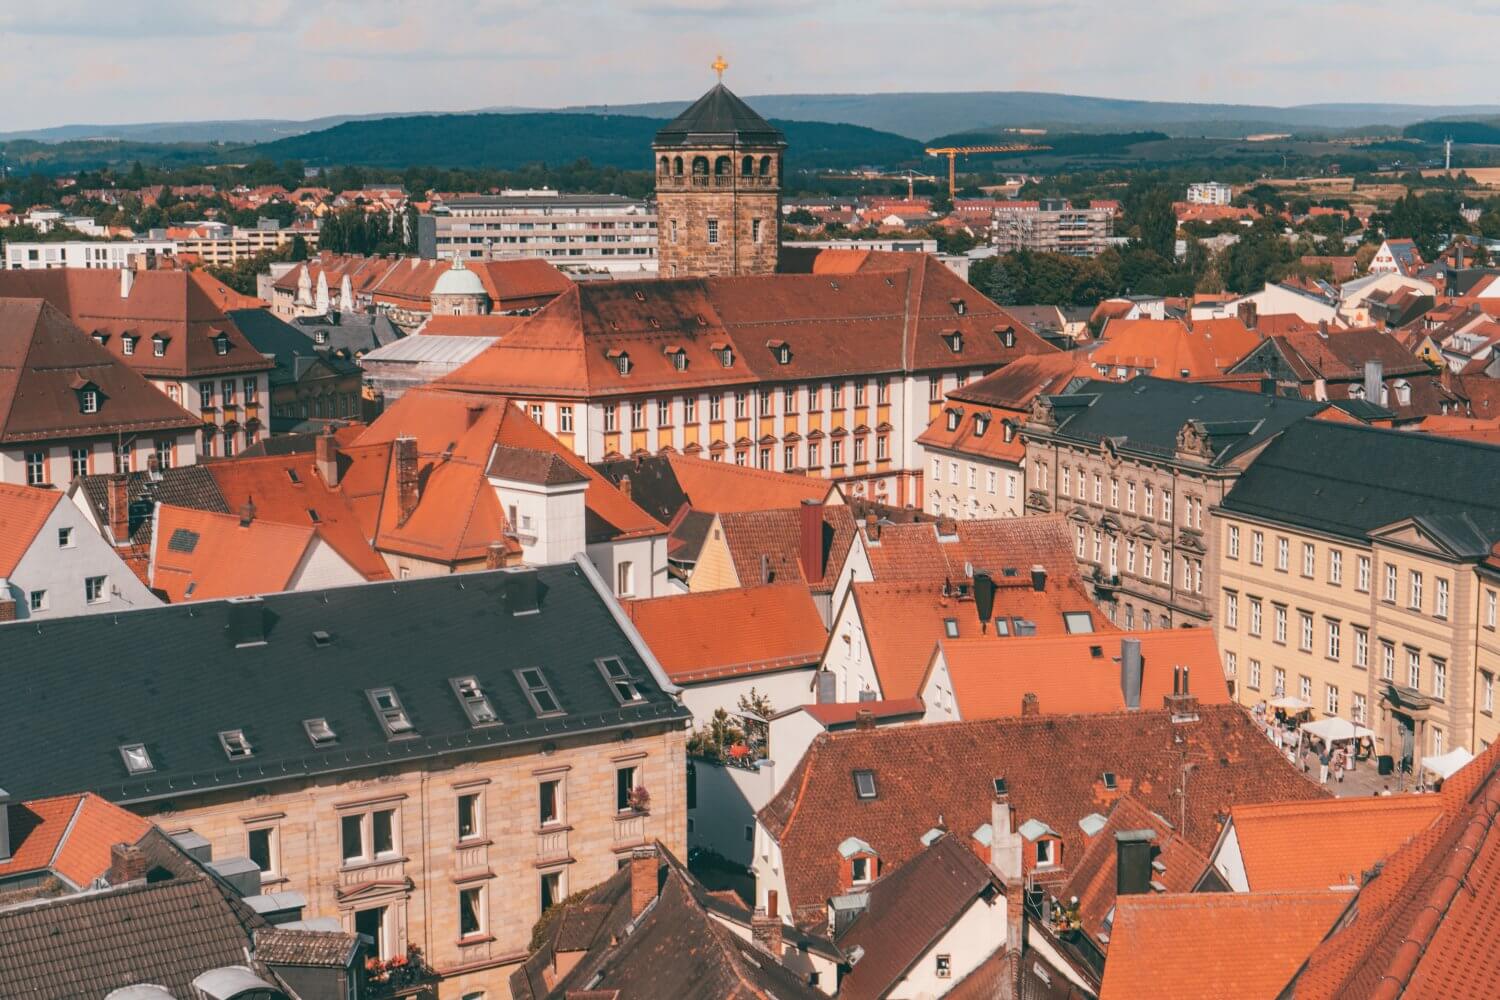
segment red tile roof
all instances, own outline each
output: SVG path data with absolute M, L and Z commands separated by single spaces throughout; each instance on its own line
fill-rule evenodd
M 794 507 L 804 499 L 823 500 L 836 490 L 832 483 L 824 479 L 777 472 L 670 453 L 665 458 L 690 505 L 696 510 L 717 513 L 752 511 Z
M 771 571 L 771 582 L 801 580 L 814 592 L 827 593 L 832 591 L 847 558 L 855 533 L 854 519 L 848 508 L 842 505 L 824 505 L 821 510 L 824 524 L 822 557 L 824 565 L 822 575 L 810 580 L 802 564 L 800 548 L 801 508 L 728 512 L 717 515 L 723 535 L 741 587 L 762 584 L 762 564 Z
M 1326 892 L 1232 893 L 1194 893 L 1159 896 L 1129 895 L 1118 901 L 1099 1000 L 1132 1000 L 1142 997 L 1167 995 L 1184 1000 L 1257 1000 L 1275 997 L 1306 953 L 1320 940 L 1350 900 L 1347 894 Z
M 93 880 L 108 871 L 111 861 L 111 846 L 117 843 L 135 844 L 151 827 L 150 822 L 91 793 L 84 793 L 9 804 L 9 813 L 11 857 L 0 861 L 0 884 L 30 874 L 50 872 L 61 877 L 77 889 L 87 888 Z
M 1175 666 L 1189 667 L 1190 687 L 1200 704 L 1229 704 L 1230 700 L 1213 631 L 1207 628 L 1118 633 L 1040 636 L 1029 638 L 973 638 L 942 641 L 941 652 L 961 718 L 971 720 L 1020 715 L 1025 695 L 1036 695 L 1041 713 L 1116 712 L 1126 708 L 1120 682 L 1120 661 L 1122 639 L 1139 640 L 1144 664 L 1140 706 L 1156 709 L 1173 690 Z
M 878 539 L 872 539 L 867 527 L 862 534 L 875 581 L 912 580 L 950 580 L 956 583 L 968 579 L 968 567 L 988 571 L 997 579 L 1003 579 L 1006 570 L 1013 570 L 1016 576 L 1027 576 L 1032 566 L 1041 565 L 1052 581 L 1076 577 L 1079 570 L 1066 520 L 1062 514 L 1027 517 L 952 521 L 955 534 L 940 534 L 938 524 L 932 521 L 879 526 Z
M 0 442 L 15 443 L 56 439 L 109 438 L 198 428 L 200 422 L 75 326 L 62 311 L 46 301 L 35 299 L 0 299 Z M 88 386 L 98 390 L 98 412 L 85 414 L 81 392 Z M 64 274 L 60 271 L 34 272 L 0 271 L 0 275 L 28 273 Z
M 151 585 L 172 603 L 287 591 L 317 535 L 312 528 L 279 523 L 255 516 L 247 526 L 239 514 L 224 514 L 162 504 L 156 508 L 156 526 L 152 538 Z
M 1060 393 L 1077 372 L 1078 360 L 1072 353 L 1040 354 L 1019 359 L 979 380 L 949 392 L 944 407 L 918 438 L 919 443 L 928 447 L 1017 463 L 1024 457 L 1024 442 L 1019 433 L 1013 433 L 1007 442 L 1003 420 L 1019 424 L 1026 422 L 1032 399 L 1042 393 Z M 958 416 L 956 428 L 949 430 L 949 410 Z M 982 419 L 984 432 L 979 434 Z
M 801 706 L 800 709 L 827 729 L 835 729 L 854 725 L 861 712 L 868 711 L 876 720 L 887 719 L 898 719 L 908 716 L 920 716 L 925 709 L 921 698 L 904 698 L 855 702 L 817 703 Z
M 1195 320 L 1190 328 L 1177 319 L 1111 319 L 1102 329 L 1101 338 L 1088 354 L 1089 363 L 1109 367 L 1108 377 L 1115 377 L 1113 368 L 1126 368 L 1131 376 L 1140 371 L 1162 378 L 1172 379 L 1209 377 L 1220 373 L 1243 358 L 1260 343 L 1261 337 L 1235 318 Z
M 808 588 L 795 583 L 730 589 L 626 602 L 627 613 L 671 679 L 680 684 L 768 673 L 817 664 L 827 642 L 827 632 Z
M 0 483 L 0 579 L 12 574 L 63 495 L 60 490 Z
M 990 822 L 994 778 L 1006 777 L 1010 804 L 1017 824 L 1036 818 L 1061 835 L 1064 859 L 1081 856 L 1084 838 L 1077 821 L 1129 794 L 1154 812 L 1179 818 L 1178 834 L 1205 853 L 1219 835 L 1218 817 L 1237 803 L 1316 798 L 1327 794 L 1293 767 L 1238 706 L 1203 705 L 1197 722 L 1174 724 L 1166 711 L 1035 717 L 881 728 L 820 735 L 758 818 L 780 845 L 792 911 L 800 923 L 821 919 L 828 897 L 841 891 L 839 843 L 853 835 L 872 845 L 886 870 L 902 863 L 921 848 L 920 837 L 942 817 L 948 828 L 966 835 Z M 875 772 L 876 798 L 859 800 L 849 774 L 861 768 Z M 1196 764 L 1185 801 L 1177 792 L 1184 763 Z M 1117 775 L 1117 790 L 1105 789 L 1101 776 L 1106 770 Z

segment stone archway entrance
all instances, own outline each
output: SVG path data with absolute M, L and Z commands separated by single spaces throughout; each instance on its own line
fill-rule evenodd
M 1384 720 L 1381 735 L 1385 752 L 1390 755 L 1402 786 L 1419 777 L 1427 735 L 1428 713 L 1431 703 L 1429 699 L 1413 688 L 1388 682 L 1381 698 Z

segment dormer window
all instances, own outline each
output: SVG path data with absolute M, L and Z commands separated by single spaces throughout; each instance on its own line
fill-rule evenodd
M 631 363 L 627 352 L 619 350 L 612 350 L 607 352 L 607 357 L 614 363 L 619 375 L 626 376 L 630 373 L 631 367 Z
M 1016 426 L 1013 422 L 1007 420 L 1002 422 L 1004 439 L 1007 443 L 1013 441 L 1015 436 Z
M 253 748 L 241 729 L 220 732 L 218 736 L 220 743 L 230 760 L 239 760 L 251 757 L 253 753 Z
M 1060 863 L 1061 845 L 1060 841 L 1049 837 L 1041 837 L 1035 843 L 1036 867 L 1041 868 L 1055 867 Z
M 388 738 L 396 738 L 414 735 L 414 727 L 408 714 L 395 691 L 390 687 L 367 690 L 367 695 L 382 726 L 386 731 Z
M 674 369 L 679 372 L 686 371 L 688 367 L 688 361 L 686 353 L 681 346 L 670 345 L 664 348 L 664 352 L 669 359 Z
M 108 339 L 108 334 L 100 332 L 93 333 L 93 339 L 101 346 L 106 346 Z
M 945 410 L 947 418 L 947 430 L 951 432 L 958 429 L 961 414 L 960 411 L 954 408 L 949 408 Z
M 337 735 L 326 719 L 321 717 L 304 720 L 304 729 L 314 747 L 321 748 L 332 745 L 337 742 Z
M 81 411 L 85 414 L 93 414 L 98 412 L 99 406 L 99 394 L 97 389 L 91 387 L 85 389 L 80 393 Z
M 220 356 L 224 356 L 228 354 L 229 350 L 229 338 L 224 333 L 219 333 L 213 339 L 215 353 Z
M 450 679 L 450 683 L 472 725 L 481 726 L 497 723 L 498 719 L 490 701 L 475 677 L 468 676 Z
M 127 356 L 135 354 L 135 348 L 138 337 L 131 335 L 124 335 L 121 340 L 122 348 L 122 353 Z
M 952 298 L 950 303 L 954 310 L 955 314 L 961 316 L 966 314 L 966 302 L 961 298 Z
M 637 687 L 637 681 L 622 659 L 616 655 L 596 660 L 596 664 L 615 697 L 623 705 L 643 702 L 644 698 Z
M 724 368 L 728 368 L 732 366 L 733 362 L 733 353 L 732 349 L 729 345 L 722 343 L 715 343 L 711 345 L 711 350 Z
M 1005 327 L 1003 328 L 997 328 L 996 332 L 1003 346 L 1007 348 L 1013 348 L 1015 345 L 1015 332 L 1013 327 Z
M 128 773 L 132 775 L 146 774 L 154 771 L 154 764 L 146 747 L 141 743 L 121 745 L 119 751 Z
M 319 329 L 314 332 L 314 337 L 315 343 L 322 345 L 327 343 L 329 338 L 326 330 Z
M 855 884 L 864 884 L 872 881 L 873 859 L 866 857 L 856 857 L 851 860 L 851 881 Z
M 946 331 L 942 334 L 944 341 L 952 352 L 957 353 L 961 353 L 963 348 L 963 339 L 962 332 L 957 330 Z
M 766 343 L 778 364 L 784 365 L 789 363 L 791 355 L 790 348 L 784 341 L 778 340 L 771 340 Z
M 985 435 L 991 418 L 988 414 L 980 413 L 976 413 L 974 419 L 974 432 L 976 437 L 981 437 Z
M 164 357 L 166 352 L 167 343 L 169 338 L 161 334 L 152 336 L 153 350 L 154 357 Z M 218 353 L 227 353 L 227 345 L 225 350 Z

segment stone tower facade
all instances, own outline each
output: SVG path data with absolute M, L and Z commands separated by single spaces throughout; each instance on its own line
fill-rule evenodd
M 720 83 L 655 135 L 659 276 L 676 277 L 775 273 L 778 264 L 781 181 L 786 141 L 780 132 Z

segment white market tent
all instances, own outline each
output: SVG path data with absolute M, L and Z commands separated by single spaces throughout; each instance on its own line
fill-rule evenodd
M 1440 756 L 1428 757 L 1423 760 L 1423 768 L 1433 772 L 1437 777 L 1445 780 L 1472 760 L 1474 755 L 1461 745 Z
M 1299 729 L 1328 743 L 1357 739 L 1374 736 L 1373 731 L 1344 719 L 1333 717 L 1302 723 Z
M 1312 707 L 1309 702 L 1298 697 L 1290 695 L 1283 695 L 1270 701 L 1271 707 L 1294 712 L 1299 712 Z

